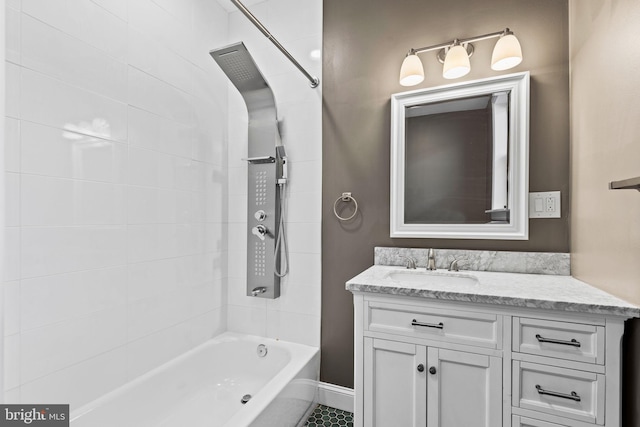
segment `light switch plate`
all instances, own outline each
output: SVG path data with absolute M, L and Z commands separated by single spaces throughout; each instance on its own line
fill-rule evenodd
M 561 195 L 560 191 L 552 191 L 550 192 L 533 192 L 529 193 L 529 218 L 561 218 Z

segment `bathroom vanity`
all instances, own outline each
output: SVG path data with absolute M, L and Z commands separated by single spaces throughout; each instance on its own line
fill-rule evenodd
M 347 282 L 347 289 L 353 293 L 355 310 L 355 427 L 462 427 L 499 427 L 620 426 L 621 344 L 625 319 L 640 316 L 640 309 L 569 276 L 478 271 L 449 272 L 445 270 L 406 269 L 400 266 L 375 265 Z

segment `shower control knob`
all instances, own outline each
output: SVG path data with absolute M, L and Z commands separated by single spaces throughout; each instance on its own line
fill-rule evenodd
M 260 224 L 252 228 L 252 234 L 253 234 L 262 240 L 264 240 L 268 230 L 265 226 Z
M 256 212 L 255 212 L 254 216 L 256 220 L 260 221 L 264 221 L 265 220 L 267 216 L 264 210 L 260 210 Z

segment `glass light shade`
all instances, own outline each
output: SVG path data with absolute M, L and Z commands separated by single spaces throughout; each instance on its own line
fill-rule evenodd
M 420 83 L 424 80 L 424 71 L 423 66 L 421 61 L 416 54 L 407 55 L 402 64 L 400 72 L 400 76 L 399 81 L 402 86 L 411 86 L 416 85 Z
M 470 71 L 470 63 L 467 51 L 462 45 L 455 45 L 447 52 L 443 68 L 443 77 L 447 79 L 453 79 L 461 77 L 469 73 Z
M 501 37 L 496 44 L 493 51 L 491 63 L 491 68 L 497 71 L 506 70 L 514 67 L 521 63 L 522 59 L 522 52 L 520 44 L 517 38 L 512 33 Z

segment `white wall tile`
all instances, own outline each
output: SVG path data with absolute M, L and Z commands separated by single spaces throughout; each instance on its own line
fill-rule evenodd
M 320 317 L 282 311 L 268 311 L 267 316 L 267 332 L 266 336 L 270 338 L 294 342 L 307 345 L 318 346 L 320 342 Z
M 129 264 L 128 269 L 128 278 L 127 299 L 129 304 L 148 298 L 164 294 L 176 289 L 181 283 L 185 283 L 189 277 L 184 277 L 184 273 L 179 269 L 178 260 L 174 258 Z
M 112 268 L 93 270 L 29 279 L 24 279 L 21 283 L 20 303 L 21 327 L 24 331 L 108 309 L 112 309 L 120 306 L 124 307 L 126 303 L 127 280 L 126 267 L 121 266 Z
M 288 282 L 294 285 L 313 286 L 320 288 L 321 286 L 321 275 L 322 265 L 320 257 L 314 253 L 290 253 L 290 269 L 289 274 L 287 277 Z
M 129 25 L 139 31 L 146 36 L 165 46 L 169 49 L 185 58 L 191 58 L 194 47 L 192 40 L 193 34 L 193 28 L 187 24 L 183 24 L 173 15 L 150 0 L 140 0 L 129 3 Z M 190 3 L 185 1 L 183 4 Z
M 128 61 L 130 65 L 167 83 L 187 93 L 194 94 L 193 79 L 194 69 L 194 65 L 187 60 L 162 45 L 146 37 L 135 29 L 129 28 Z
M 286 204 L 287 208 L 285 220 L 289 223 L 298 222 L 311 222 L 320 223 L 322 216 L 322 194 L 314 192 L 299 192 L 287 195 Z
M 127 21 L 127 12 L 128 8 L 127 6 L 128 0 L 91 0 L 96 4 L 102 7 L 124 21 Z
M 4 297 L 4 336 L 16 334 L 20 332 L 20 281 L 12 281 L 10 282 L 5 282 L 3 287 Z
M 127 259 L 129 263 L 133 263 L 150 261 L 162 258 L 159 254 L 158 247 L 159 242 L 158 225 L 148 224 L 141 224 L 139 225 L 129 225 L 127 232 Z
M 267 336 L 267 310 L 263 307 L 250 307 L 238 306 L 229 304 L 227 307 L 228 313 L 228 330 L 232 332 L 242 333 L 261 336 Z
M 322 0 L 309 0 L 302 2 L 295 0 L 278 0 L 266 2 L 268 6 L 268 16 L 270 24 L 275 28 L 278 28 L 279 39 L 288 41 L 310 36 L 321 36 L 322 32 Z
M 283 142 L 285 146 L 290 160 L 295 162 L 312 161 L 322 161 L 322 122 L 318 119 L 322 114 L 322 103 L 314 102 L 303 104 L 288 104 L 280 105 L 279 112 L 279 118 L 281 121 L 281 131 Z
M 21 8 L 21 0 L 7 0 L 6 2 L 6 6 L 14 9 L 19 11 Z
M 5 113 L 7 117 L 20 118 L 20 93 L 21 81 L 20 77 L 21 73 L 21 67 L 9 62 L 5 62 L 6 83 L 5 90 Z
M 172 120 L 180 122 L 187 125 L 192 125 L 194 121 L 193 103 L 192 96 L 151 75 L 132 67 L 128 67 L 128 82 L 129 104 L 133 106 L 156 114 Z
M 291 223 L 287 224 L 288 228 L 288 235 L 289 249 L 291 253 L 310 253 L 321 254 L 321 228 L 320 223 L 300 223 Z
M 186 158 L 190 157 L 193 150 L 194 140 L 194 133 L 192 127 L 175 121 L 170 120 L 149 112 L 133 107 L 129 107 L 128 121 L 129 129 L 129 143 L 139 148 L 152 149 L 165 153 Z
M 267 300 L 267 308 L 271 311 L 282 311 L 320 317 L 321 305 L 321 286 L 304 286 L 300 284 L 291 282 L 286 278 L 281 281 L 281 297 L 273 300 Z
M 46 0 L 22 0 L 22 12 L 34 17 L 91 45 L 103 50 L 112 57 L 121 60 L 126 60 L 126 22 L 89 0 L 60 0 L 53 2 Z
M 126 178 L 127 152 L 127 145 L 52 127 L 22 121 L 21 162 L 22 173 L 26 173 L 66 178 L 73 178 L 123 184 Z
M 5 371 L 4 386 L 5 390 L 9 390 L 19 386 L 21 382 L 20 379 L 20 335 L 12 335 L 4 337 L 4 373 Z
M 36 329 L 25 331 L 21 334 L 21 382 L 28 382 L 52 373 L 60 369 L 69 367 L 126 343 L 126 316 L 124 306 L 93 313 L 83 317 L 72 319 Z M 47 357 L 43 358 L 44 353 Z
M 82 88 L 122 102 L 126 102 L 127 72 L 126 64 L 107 55 L 101 50 L 27 15 L 22 15 L 21 35 L 22 66 L 61 80 L 68 84 Z M 55 50 L 50 48 L 56 46 Z M 47 43 L 42 42 L 47 39 Z
M 24 226 L 57 225 L 73 225 L 74 199 L 74 180 L 53 178 L 24 174 L 22 177 L 21 187 L 23 193 L 21 199 L 21 221 Z
M 19 280 L 20 276 L 21 252 L 21 239 L 20 237 L 21 231 L 19 227 L 6 227 L 4 237 L 5 241 L 4 254 L 5 259 L 3 264 L 4 274 L 4 281 L 12 281 Z
M 189 0 L 190 1 L 180 0 L 151 0 L 156 4 L 172 15 L 185 26 L 191 26 L 194 12 L 193 2 Z
M 20 172 L 20 120 L 6 117 L 5 122 L 5 171 L 10 172 Z
M 21 398 L 23 402 L 44 402 L 70 404 L 72 408 L 77 408 L 124 384 L 126 380 L 126 354 L 125 347 L 119 347 L 50 374 L 23 385 L 21 389 Z
M 154 368 L 168 361 L 193 347 L 194 343 L 190 335 L 191 330 L 191 326 L 190 322 L 184 322 L 179 324 L 133 341 L 127 344 L 127 376 L 129 380 L 133 379 Z
M 267 300 L 263 298 L 255 298 L 247 295 L 247 291 L 246 280 L 235 277 L 231 277 L 228 279 L 227 300 L 229 305 L 265 309 L 268 307 Z
M 305 161 L 299 162 L 295 160 L 289 161 L 289 180 L 287 184 L 289 193 L 293 196 L 293 194 L 301 192 L 312 192 L 321 193 L 322 187 L 322 166 L 321 161 Z
M 22 192 L 21 201 L 21 220 L 23 226 L 87 225 L 114 224 L 125 224 L 125 211 L 124 186 L 105 183 L 73 180 L 32 175 L 23 175 L 21 185 Z
M 70 227 L 33 227 L 23 228 L 20 252 L 21 264 L 21 276 L 25 278 L 120 265 L 126 263 L 126 254 L 123 250 L 126 243 L 126 229 L 122 226 L 74 226 Z
M 113 100 L 62 82 L 27 69 L 22 69 L 21 76 L 21 84 L 20 109 L 23 119 L 30 121 L 84 134 L 117 141 L 126 141 L 126 105 Z
M 6 31 L 5 32 L 5 59 L 16 64 L 20 64 L 21 59 L 20 32 L 20 19 L 19 4 L 17 8 L 10 7 L 10 3 L 7 3 L 5 18 Z
M 20 225 L 20 175 L 16 173 L 5 173 L 5 225 L 11 227 L 15 227 Z
M 21 388 L 17 387 L 10 390 L 5 390 L 4 395 L 4 403 L 7 404 L 18 404 L 21 402 L 20 397 L 20 389 Z

